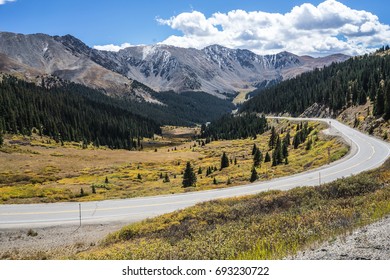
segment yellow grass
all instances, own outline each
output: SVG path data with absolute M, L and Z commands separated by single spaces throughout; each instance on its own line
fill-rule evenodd
M 103 147 L 98 149 L 91 145 L 86 149 L 82 149 L 80 143 L 67 143 L 63 146 L 52 140 L 35 135 L 31 137 L 13 136 L 6 136 L 6 144 L 0 151 L 0 203 L 25 203 L 67 201 L 80 201 L 135 197 L 228 187 L 227 182 L 230 178 L 231 185 L 240 185 L 249 183 L 250 173 L 253 162 L 251 153 L 254 142 L 264 154 L 268 149 L 269 132 L 258 136 L 256 140 L 246 139 L 227 141 L 215 141 L 201 147 L 189 137 L 195 133 L 199 133 L 199 129 L 164 127 L 163 136 L 143 140 L 144 150 L 140 151 L 112 150 Z M 347 152 L 348 148 L 339 140 L 323 135 L 318 131 L 324 128 L 321 123 L 309 123 L 315 128 L 311 137 L 316 140 L 311 150 L 306 151 L 304 143 L 296 150 L 289 148 L 289 164 L 271 167 L 271 163 L 263 163 L 257 170 L 261 181 L 287 175 L 318 167 L 327 163 L 328 147 L 331 151 L 331 160 L 337 160 Z M 182 173 L 188 160 L 192 162 L 196 174 L 200 166 L 203 170 L 202 174 L 197 174 L 197 184 L 195 188 L 182 189 Z M 219 171 L 222 152 L 226 152 L 230 159 L 237 158 L 237 165 L 232 164 L 227 168 Z M 294 135 L 296 125 L 286 121 L 272 123 L 279 129 L 291 130 L 290 135 Z M 218 168 L 210 176 L 206 176 L 206 169 L 210 166 Z M 25 144 L 10 144 L 10 141 L 21 141 Z M 169 176 L 170 182 L 164 182 L 165 173 Z M 81 197 L 80 192 L 82 187 L 86 195 Z M 96 193 L 92 193 L 92 186 L 94 186 Z M 212 183 L 216 177 L 217 184 Z M 139 173 L 142 179 L 137 179 Z M 108 183 L 104 183 L 107 176 Z
M 125 226 L 121 230 L 108 235 L 96 248 L 71 256 L 63 256 L 74 259 L 227 259 L 281 259 L 289 255 L 293 255 L 302 249 L 306 249 L 316 243 L 331 239 L 338 235 L 346 235 L 356 228 L 378 220 L 390 213 L 390 163 L 386 162 L 381 168 L 326 184 L 316 188 L 310 187 L 297 188 L 287 191 L 270 191 L 255 195 L 204 202 L 191 207 Z

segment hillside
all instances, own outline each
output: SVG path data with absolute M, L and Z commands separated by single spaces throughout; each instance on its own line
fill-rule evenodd
M 273 55 L 260 56 L 248 50 L 231 49 L 218 45 L 212 45 L 201 50 L 193 49 L 187 49 L 164 45 L 155 45 L 151 46 L 140 46 L 127 48 L 118 52 L 96 52 L 92 59 L 96 62 L 123 75 L 141 82 L 158 91 L 173 90 L 177 92 L 192 90 L 204 91 L 223 98 L 224 93 L 232 94 L 250 88 L 263 87 L 270 83 L 293 77 L 301 73 L 312 70 L 316 67 L 322 67 L 336 61 L 343 61 L 349 57 L 342 55 L 336 55 L 324 58 L 300 57 L 291 53 L 284 52 Z
M 285 52 L 273 55 L 259 56 L 248 50 L 230 49 L 217 45 L 207 47 L 202 50 L 181 48 L 163 45 L 129 47 L 118 52 L 108 52 L 90 48 L 80 40 L 70 35 L 60 36 L 51 36 L 43 34 L 35 34 L 27 35 L 4 32 L 0 32 L 0 67 L 11 74 L 22 73 L 28 77 L 35 77 L 37 73 L 41 75 L 53 75 L 97 89 L 102 90 L 109 95 L 131 98 L 138 101 L 143 100 L 153 103 L 159 103 L 151 95 L 152 90 L 157 91 L 173 91 L 177 92 L 202 91 L 217 96 L 222 99 L 226 98 L 226 94 L 233 95 L 242 90 L 246 90 L 264 86 L 281 80 L 290 78 L 317 67 L 322 67 L 336 61 L 343 61 L 349 57 L 342 55 L 335 55 L 323 58 L 301 57 Z
M 150 102 L 157 102 L 150 95 L 151 90 L 146 87 L 139 87 L 138 84 L 133 84 L 133 80 L 107 69 L 92 61 L 86 53 L 80 52 L 76 52 L 59 41 L 58 38 L 43 34 L 24 35 L 6 32 L 0 32 L 0 65 L 5 65 L 0 67 L 3 72 L 14 75 L 20 73 L 30 81 L 35 81 L 36 75 L 52 75 L 60 77 L 60 78 L 101 90 L 107 94 L 113 96 L 123 96 L 137 100 L 146 100 Z
M 59 87 L 53 86 L 49 89 L 29 83 L 11 76 L 2 76 L 0 86 L 0 132 L 28 135 L 35 131 L 41 135 L 49 136 L 57 142 L 70 141 L 83 141 L 84 145 L 93 142 L 95 146 L 105 145 L 111 148 L 122 148 L 131 149 L 137 147 L 136 139 L 140 137 L 151 137 L 156 133 L 161 133 L 159 125 L 151 120 L 134 114 L 128 110 L 118 105 L 110 98 L 92 89 L 73 83 L 64 83 Z
M 368 113 L 377 119 L 382 118 L 387 121 L 390 117 L 390 56 L 385 53 L 375 53 L 375 54 L 352 58 L 344 62 L 331 65 L 322 69 L 317 69 L 312 72 L 305 73 L 297 77 L 279 84 L 263 91 L 251 93 L 256 96 L 241 107 L 240 111 L 281 114 L 286 113 L 296 116 L 304 113 L 306 109 L 316 104 L 322 111 L 327 110 L 331 116 L 336 117 L 347 108 L 366 104 L 368 100 L 372 102 L 372 110 Z
M 88 251 L 79 253 L 71 258 L 86 259 L 244 259 L 280 259 L 305 248 L 316 242 L 328 239 L 340 234 L 346 234 L 355 228 L 377 220 L 389 213 L 389 162 L 376 170 L 357 175 L 347 179 L 343 179 L 318 187 L 297 188 L 286 192 L 272 191 L 245 197 L 206 202 L 189 208 L 130 225 L 109 236 L 98 246 Z

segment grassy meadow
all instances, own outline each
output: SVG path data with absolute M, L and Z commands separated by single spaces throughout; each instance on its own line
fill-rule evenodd
M 80 143 L 57 143 L 53 140 L 33 134 L 33 136 L 6 135 L 5 144 L 0 149 L 0 203 L 26 203 L 98 200 L 116 198 L 125 198 L 221 188 L 249 183 L 253 162 L 252 149 L 254 142 L 264 155 L 268 149 L 269 131 L 252 139 L 246 139 L 223 141 L 213 141 L 203 146 L 192 138 L 200 133 L 198 128 L 164 127 L 162 136 L 142 140 L 143 151 L 112 150 L 102 147 L 97 148 L 91 145 L 84 149 Z M 311 149 L 307 150 L 304 143 L 297 149 L 289 148 L 289 164 L 272 167 L 270 162 L 261 164 L 257 171 L 260 181 L 296 173 L 315 168 L 340 158 L 348 152 L 348 147 L 338 139 L 324 135 L 320 131 L 325 128 L 324 124 L 309 122 L 313 129 L 310 136 L 314 143 Z M 182 174 L 187 161 L 191 162 L 197 175 L 197 187 L 182 188 Z M 295 134 L 296 122 L 269 120 L 270 125 L 275 126 L 278 132 L 290 132 L 292 138 Z M 220 159 L 224 151 L 230 159 L 230 167 L 220 170 Z M 215 171 L 206 177 L 206 170 L 210 167 Z M 166 176 L 170 179 L 167 183 Z M 330 150 L 330 158 L 327 157 Z
M 94 249 L 71 256 L 71 259 L 201 259 L 280 259 L 293 254 L 300 250 L 309 248 L 313 244 L 334 238 L 338 235 L 347 235 L 355 228 L 373 222 L 390 213 L 390 162 L 386 162 L 381 168 L 317 187 L 308 187 L 298 188 L 287 191 L 272 191 L 250 196 L 206 202 L 195 206 L 130 225 L 110 235 Z

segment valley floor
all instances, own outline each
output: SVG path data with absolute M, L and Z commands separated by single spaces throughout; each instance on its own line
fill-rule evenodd
M 103 147 L 97 148 L 91 145 L 84 149 L 80 148 L 80 143 L 66 143 L 62 146 L 52 140 L 34 135 L 30 137 L 8 135 L 4 145 L 0 150 L 0 204 L 61 202 L 68 201 L 93 201 L 117 198 L 127 198 L 177 193 L 200 190 L 216 189 L 247 184 L 250 178 L 253 161 L 252 149 L 254 144 L 263 152 L 263 160 L 267 151 L 272 154 L 268 147 L 270 132 L 258 135 L 256 139 L 249 138 L 245 139 L 213 141 L 203 145 L 191 138 L 199 132 L 196 129 L 165 127 L 163 137 L 142 140 L 144 149 L 140 151 L 112 150 Z M 296 150 L 290 144 L 289 149 L 288 164 L 273 166 L 271 162 L 263 163 L 256 169 L 260 180 L 266 180 L 298 173 L 319 167 L 344 156 L 348 151 L 347 145 L 335 137 L 320 132 L 325 128 L 324 124 L 309 122 L 312 130 L 308 138 L 313 142 L 309 150 L 306 143 L 302 143 Z M 183 172 L 187 161 L 191 162 L 197 175 L 196 187 L 182 188 Z M 270 125 L 274 125 L 282 138 L 286 135 L 286 131 L 290 131 L 291 140 L 296 133 L 297 123 L 284 121 L 270 121 Z M 221 156 L 225 151 L 230 160 L 230 167 L 220 170 Z

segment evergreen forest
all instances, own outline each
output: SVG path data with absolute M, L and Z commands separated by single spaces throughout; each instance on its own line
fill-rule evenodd
M 263 114 L 260 118 L 255 114 L 245 114 L 237 115 L 227 114 L 208 125 L 203 124 L 201 130 L 201 138 L 208 138 L 212 140 L 224 139 L 227 140 L 245 138 L 252 137 L 256 138 L 256 135 L 264 133 L 267 129 L 267 120 Z
M 111 148 L 122 148 L 129 149 L 136 148 L 139 138 L 146 137 L 151 137 L 156 133 L 161 133 L 160 127 L 156 122 L 132 113 L 131 111 L 117 105 L 116 101 L 93 89 L 73 83 L 65 83 L 58 87 L 45 88 L 23 81 L 11 76 L 3 76 L 0 85 L 0 130 L 13 134 L 20 133 L 24 135 L 30 135 L 33 130 L 42 135 L 46 135 L 58 141 L 83 141 L 84 144 L 93 142 L 95 146 L 106 145 Z
M 240 109 L 241 112 L 284 113 L 289 113 L 294 116 L 300 115 L 310 106 L 315 103 L 329 107 L 335 116 L 342 110 L 350 106 L 365 104 L 369 98 L 374 104 L 373 113 L 376 117 L 383 117 L 390 120 L 390 56 L 387 49 L 382 48 L 374 54 L 351 58 L 343 63 L 335 63 L 322 69 L 316 69 L 312 72 L 308 72 L 269 88 L 261 91 L 253 93 L 254 97 L 243 105 Z

